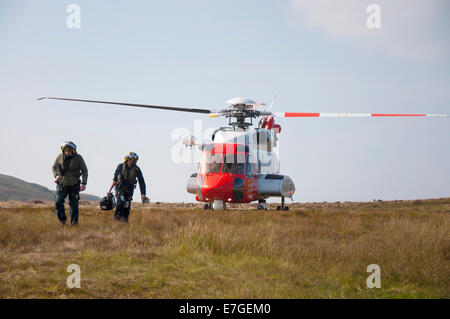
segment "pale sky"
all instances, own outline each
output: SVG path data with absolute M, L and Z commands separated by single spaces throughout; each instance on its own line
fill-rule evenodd
M 103 197 L 110 185 L 115 167 L 130 150 L 140 154 L 139 163 L 147 182 L 148 194 L 152 201 L 191 202 L 196 199 L 185 191 L 188 175 L 196 171 L 196 164 L 176 164 L 171 159 L 171 151 L 177 141 L 171 140 L 171 133 L 178 128 L 194 129 L 194 120 L 202 120 L 205 128 L 227 125 L 226 119 L 194 114 L 58 101 L 36 101 L 41 95 L 204 108 L 222 108 L 231 97 L 245 96 L 260 102 L 270 103 L 275 94 L 279 97 L 272 111 L 309 112 L 438 113 L 450 114 L 450 4 L 447 0 L 423 1 L 308 0 L 276 1 L 108 1 L 104 0 L 38 1 L 2 0 L 0 4 L 0 168 L 0 172 L 54 189 L 51 164 L 58 153 L 60 142 L 74 140 L 89 169 L 87 192 Z M 277 120 L 282 127 L 280 138 L 281 173 L 290 176 L 296 185 L 295 201 L 359 201 L 450 197 L 450 118 L 442 118 L 384 118 L 312 119 L 290 118 Z M 381 9 L 381 29 L 368 29 L 366 7 L 372 3 L 379 4 Z M 81 29 L 69 29 L 66 24 L 69 4 L 78 4 L 81 9 Z

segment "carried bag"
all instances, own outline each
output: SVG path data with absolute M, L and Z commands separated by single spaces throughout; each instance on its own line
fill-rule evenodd
M 116 202 L 115 197 L 111 194 L 108 195 L 102 198 L 102 199 L 100 202 L 99 201 L 101 210 L 111 210 L 115 208 L 116 206 Z

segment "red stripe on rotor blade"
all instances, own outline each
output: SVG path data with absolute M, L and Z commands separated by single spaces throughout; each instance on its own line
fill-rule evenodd
M 409 116 L 426 116 L 426 114 L 372 114 L 372 117 L 393 117 L 398 116 L 396 117 Z
M 286 112 L 285 115 L 285 117 L 320 117 L 320 113 L 300 113 Z

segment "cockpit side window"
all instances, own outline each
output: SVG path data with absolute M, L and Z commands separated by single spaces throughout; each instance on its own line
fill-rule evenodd
M 200 173 L 202 174 L 215 173 L 219 173 L 223 159 L 223 155 L 219 153 L 213 154 L 209 152 L 203 152 L 201 165 L 200 166 Z
M 246 174 L 248 177 L 252 177 L 254 174 L 254 161 L 253 157 L 249 154 L 247 157 L 246 164 Z

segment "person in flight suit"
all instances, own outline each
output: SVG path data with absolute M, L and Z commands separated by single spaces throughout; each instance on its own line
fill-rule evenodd
M 114 216 L 115 220 L 120 221 L 128 222 L 130 211 L 130 207 L 133 196 L 134 190 L 138 181 L 141 194 L 142 203 L 147 203 L 150 201 L 146 196 L 146 186 L 142 172 L 140 168 L 136 164 L 139 158 L 138 154 L 131 152 L 125 156 L 124 162 L 118 165 L 115 171 L 112 184 L 107 194 L 111 197 L 111 190 L 115 187 L 117 203 L 115 214 Z
M 62 152 L 57 157 L 52 166 L 52 171 L 57 187 L 55 197 L 55 207 L 56 213 L 61 225 L 65 225 L 67 218 L 64 206 L 65 198 L 69 195 L 70 217 L 70 225 L 73 226 L 78 224 L 79 192 L 86 189 L 88 174 L 88 170 L 84 161 L 83 157 L 76 152 L 76 146 L 72 141 L 67 141 L 62 144 L 60 148 Z

